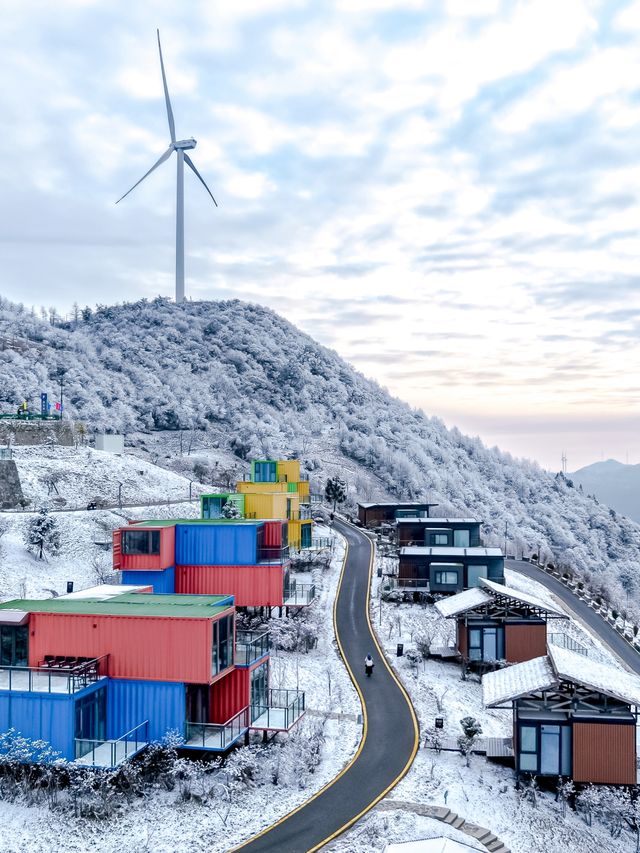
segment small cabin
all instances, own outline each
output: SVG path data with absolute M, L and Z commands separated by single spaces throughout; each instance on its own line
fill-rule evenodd
M 504 579 L 504 556 L 499 548 L 482 548 L 408 546 L 400 549 L 398 577 L 398 587 L 419 592 L 444 593 L 456 593 L 469 588 L 479 586 L 481 577 L 501 583 Z
M 547 625 L 549 619 L 567 619 L 566 614 L 532 596 L 481 577 L 479 586 L 439 601 L 434 605 L 443 617 L 456 620 L 456 651 L 467 665 L 474 666 L 502 661 L 518 663 L 547 654 Z
M 480 530 L 481 522 L 471 518 L 446 518 L 410 516 L 397 518 L 397 533 L 399 546 L 479 547 L 482 545 Z
M 485 707 L 508 709 L 513 712 L 513 738 L 516 776 L 561 777 L 583 784 L 636 785 L 636 738 L 637 710 L 640 705 L 640 678 L 615 666 L 587 660 L 584 655 L 550 644 L 546 655 L 484 675 L 482 683 Z
M 397 519 L 405 517 L 420 517 L 429 518 L 430 510 L 439 505 L 434 503 L 412 502 L 384 502 L 380 503 L 358 503 L 358 518 L 363 526 L 377 526 L 383 523 L 394 523 Z

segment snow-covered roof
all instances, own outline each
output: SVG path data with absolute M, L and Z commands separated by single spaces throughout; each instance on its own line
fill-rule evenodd
M 427 517 L 416 516 L 412 517 L 405 517 L 397 519 L 398 524 L 413 523 L 436 523 L 449 524 L 453 523 L 478 524 L 482 523 L 478 519 L 472 518 L 455 518 L 433 517 Z
M 493 707 L 529 694 L 557 686 L 562 681 L 572 682 L 617 699 L 622 702 L 640 707 L 640 678 L 614 665 L 609 665 L 585 659 L 583 655 L 551 644 L 548 648 L 548 655 L 485 674 L 482 681 L 484 705 L 488 707 Z
M 482 677 L 483 702 L 486 707 L 494 707 L 528 694 L 548 689 L 557 684 L 557 678 L 548 656 L 542 656 L 492 672 L 487 673 Z M 583 668 L 586 661 L 581 657 Z
M 492 597 L 489 593 L 478 587 L 473 587 L 450 597 L 437 601 L 435 606 L 442 616 L 446 618 L 455 616 L 486 604 L 492 601 Z
M 139 592 L 150 589 L 150 585 L 117 585 L 103 584 L 59 596 L 60 598 L 69 599 L 88 599 L 107 600 L 116 596 L 129 593 Z
M 434 506 L 438 506 L 438 504 L 427 502 L 413 502 L 391 501 L 386 502 L 382 501 L 380 502 L 371 502 L 359 503 L 358 506 L 364 508 L 392 506 L 401 507 L 420 507 L 425 506 L 429 507 Z
M 385 853 L 467 853 L 482 849 L 482 848 L 442 837 L 427 839 L 389 844 L 385 848 Z
M 466 556 L 473 557 L 502 557 L 504 553 L 498 548 L 472 547 L 448 547 L 442 546 L 438 547 L 418 546 L 406 546 L 401 548 L 400 555 L 413 556 L 437 556 L 462 557 Z
M 560 616 L 567 618 L 565 613 L 559 609 L 546 604 L 534 596 L 519 591 L 495 582 L 484 578 L 480 578 L 480 582 L 482 586 L 491 592 L 497 595 L 507 596 L 512 599 L 529 605 L 550 613 L 554 613 Z
M 583 655 L 568 650 L 554 645 L 549 645 L 548 654 L 558 679 L 574 682 L 615 698 L 623 702 L 640 707 L 640 677 L 626 671 L 616 666 L 603 664 L 590 659 L 586 661 Z

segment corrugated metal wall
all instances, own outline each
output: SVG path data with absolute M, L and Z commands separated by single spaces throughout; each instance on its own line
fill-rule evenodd
M 255 564 L 257 560 L 257 530 L 262 527 L 262 523 L 231 523 L 223 524 L 178 525 L 176 531 L 176 565 L 240 565 Z
M 149 680 L 208 683 L 211 677 L 212 620 L 131 616 L 88 615 L 49 613 L 33 613 L 30 618 L 29 665 L 36 666 L 47 655 L 82 656 L 98 657 L 109 653 L 109 673 L 111 677 Z
M 289 490 L 288 486 L 292 485 L 285 482 L 279 483 L 268 483 L 245 481 L 238 481 L 236 484 L 236 488 L 239 493 L 247 494 L 252 493 L 287 493 Z
M 122 584 L 148 584 L 153 587 L 153 593 L 173 593 L 175 590 L 175 568 L 171 567 L 167 569 L 158 571 L 122 571 Z
M 578 722 L 574 720 L 572 728 L 573 736 L 573 780 L 577 782 L 590 782 L 602 784 L 636 784 L 636 761 L 635 724 Z
M 71 760 L 75 759 L 75 700 L 90 694 L 101 686 L 97 685 L 76 694 L 23 693 L 19 692 L 0 691 L 0 731 L 5 731 L 12 727 L 30 739 L 41 739 L 47 742 L 66 759 Z
M 546 624 L 537 624 L 505 624 L 505 658 L 510 663 L 517 663 L 526 661 L 546 655 L 547 651 L 546 640 Z
M 285 479 L 290 482 L 296 482 L 300 481 L 300 464 L 299 460 L 288 460 L 284 461 L 278 461 L 277 470 L 279 480 Z
M 185 594 L 222 594 L 235 596 L 235 607 L 260 606 L 281 606 L 283 602 L 283 590 L 285 566 L 278 565 L 220 566 L 176 566 L 175 592 Z
M 265 548 L 274 549 L 282 548 L 282 544 L 283 521 L 264 521 L 264 535 L 263 544 Z
M 185 687 L 184 683 L 135 680 L 117 680 L 109 679 L 107 698 L 107 738 L 118 738 L 145 720 L 149 719 L 149 736 L 152 741 L 160 740 L 170 729 L 176 729 L 183 734 L 186 717 Z
M 130 528 L 122 528 L 118 531 L 114 531 L 114 568 L 120 568 L 124 570 L 159 570 L 168 568 L 175 564 L 175 526 L 133 528 L 144 530 L 160 530 L 160 555 L 128 555 L 120 552 L 118 559 L 118 567 L 116 563 L 115 544 L 117 535 Z M 121 543 L 121 534 L 117 541 Z
M 224 723 L 249 704 L 250 669 L 234 669 L 228 675 L 210 687 L 210 722 Z
M 286 519 L 287 515 L 287 500 L 292 498 L 285 493 L 247 493 L 245 496 L 245 510 L 247 515 L 253 518 L 262 519 Z M 292 505 L 292 510 L 298 508 Z M 297 496 L 294 496 L 295 500 L 298 500 Z

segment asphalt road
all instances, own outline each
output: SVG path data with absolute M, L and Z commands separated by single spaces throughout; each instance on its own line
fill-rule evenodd
M 263 833 L 234 849 L 254 853 L 308 853 L 319 848 L 345 830 L 374 805 L 407 771 L 415 755 L 419 737 L 414 712 L 407 697 L 384 660 L 375 640 L 367 615 L 372 554 L 372 544 L 367 536 L 352 526 L 336 521 L 334 526 L 346 537 L 349 547 L 345 569 L 335 605 L 336 631 L 345 661 L 361 693 L 365 715 L 365 723 L 361 748 L 354 761 L 324 789 L 300 808 Z M 365 678 L 364 659 L 370 652 L 376 664 L 372 678 Z
M 640 675 L 640 656 L 618 633 L 606 620 L 575 595 L 557 579 L 551 576 L 535 565 L 524 561 L 506 560 L 505 566 L 540 583 L 552 592 L 576 614 L 626 665 L 636 673 Z

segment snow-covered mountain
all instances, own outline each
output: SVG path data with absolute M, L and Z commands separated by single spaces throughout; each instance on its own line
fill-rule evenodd
M 569 476 L 576 486 L 582 486 L 583 490 L 590 494 L 594 494 L 597 498 L 611 507 L 617 512 L 627 516 L 635 521 L 640 523 L 640 464 L 631 465 L 622 463 L 616 460 L 610 459 L 605 461 L 595 463 L 580 469 Z
M 55 396 L 59 371 L 64 370 L 66 414 L 83 420 L 89 427 L 126 432 L 138 445 L 137 453 L 146 449 L 157 459 L 168 463 L 166 445 L 176 442 L 176 429 L 190 430 L 199 452 L 241 461 L 252 456 L 300 455 L 318 486 L 326 475 L 340 470 L 349 480 L 351 500 L 392 496 L 437 500 L 444 512 L 477 514 L 485 523 L 485 541 L 502 545 L 506 522 L 510 552 L 542 550 L 582 571 L 598 572 L 602 583 L 622 597 L 622 587 L 640 606 L 640 582 L 636 576 L 640 555 L 640 527 L 572 487 L 562 475 L 553 476 L 532 462 L 514 460 L 508 453 L 486 448 L 478 438 L 470 438 L 398 400 L 270 310 L 237 301 L 174 304 L 162 299 L 84 311 L 75 322 L 54 325 L 34 312 L 3 302 L 0 308 L 0 341 L 11 348 L 0 349 L 0 408 L 10 411 L 25 397 L 36 402 L 42 389 Z

